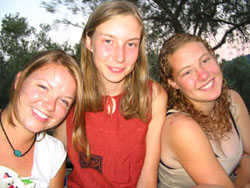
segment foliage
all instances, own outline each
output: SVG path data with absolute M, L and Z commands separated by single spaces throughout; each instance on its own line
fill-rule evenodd
M 158 55 L 154 52 L 152 51 L 148 53 L 149 69 L 149 73 L 151 77 L 155 80 L 159 82 L 160 80 L 159 73 L 160 75 L 159 70 L 158 64 L 159 60 Z
M 249 75 L 250 67 L 250 59 L 247 59 L 247 56 L 240 56 L 242 57 L 238 57 L 231 61 L 227 61 L 223 60 L 221 65 L 222 65 L 223 74 L 228 86 L 233 89 L 237 91 L 242 97 L 247 107 L 249 112 L 250 112 L 250 99 L 249 95 L 250 91 L 250 73 Z
M 150 50 L 154 51 L 158 51 L 163 41 L 167 38 L 175 33 L 192 33 L 214 41 L 214 49 L 217 49 L 227 42 L 234 44 L 238 48 L 243 47 L 241 48 L 247 47 L 250 40 L 250 2 L 245 0 L 213 0 L 209 1 L 205 0 L 129 0 L 137 4 L 143 16 L 148 32 L 148 42 L 150 45 Z M 55 22 L 68 24 L 80 27 L 84 26 L 84 22 L 79 23 L 79 19 L 71 19 L 82 14 L 81 21 L 84 17 L 86 21 L 87 16 L 94 7 L 105 0 L 59 0 L 42 0 L 42 6 L 49 12 L 55 14 L 64 9 L 65 14 L 63 17 Z M 69 19 L 64 17 L 69 14 L 74 15 Z M 240 43 L 245 45 L 236 45 Z
M 5 16 L 1 23 L 0 40 L 0 89 L 0 108 L 2 108 L 7 104 L 9 96 L 9 92 L 10 86 L 17 72 L 21 70 L 26 64 L 30 60 L 31 56 L 40 51 L 50 49 L 61 49 L 73 53 L 74 50 L 66 43 L 60 45 L 52 41 L 50 37 L 47 34 L 51 29 L 49 25 L 41 24 L 39 33 L 34 27 L 29 26 L 27 20 L 24 18 L 19 16 L 19 14 L 13 15 L 5 15 Z

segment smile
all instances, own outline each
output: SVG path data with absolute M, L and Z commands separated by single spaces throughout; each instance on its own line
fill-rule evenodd
M 210 82 L 203 87 L 200 88 L 200 90 L 204 90 L 210 88 L 214 82 L 214 80 L 213 78 Z
M 114 73 L 120 73 L 124 71 L 124 68 L 122 68 L 112 67 L 108 66 L 109 70 Z
M 34 113 L 39 117 L 43 119 L 48 119 L 48 116 L 47 116 L 38 110 L 34 108 L 33 109 Z

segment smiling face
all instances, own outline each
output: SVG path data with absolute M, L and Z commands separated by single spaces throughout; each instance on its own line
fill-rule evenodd
M 216 61 L 213 56 L 201 42 L 188 42 L 178 49 L 171 55 L 168 58 L 171 68 L 172 66 L 173 73 L 172 75 L 173 79 L 168 79 L 169 84 L 176 89 L 180 89 L 183 94 L 198 108 L 208 102 L 213 104 L 215 101 L 221 94 L 223 78 L 222 77 L 222 73 Z
M 124 16 L 117 16 L 99 25 L 96 29 L 94 33 L 91 37 L 87 37 L 87 47 L 92 53 L 94 62 L 99 74 L 100 78 L 106 87 L 109 87 L 111 85 L 118 85 L 122 86 L 125 77 L 130 74 L 134 67 L 138 57 L 140 41 L 142 29 L 140 24 L 135 16 L 129 15 Z
M 38 69 L 29 75 L 24 81 L 21 86 L 19 97 L 16 107 L 17 109 L 17 118 L 24 128 L 31 132 L 36 133 L 53 127 L 57 125 L 64 119 L 70 108 L 75 98 L 76 88 L 76 82 L 66 68 L 58 64 L 52 63 L 44 66 Z M 17 77 L 16 84 L 19 78 L 21 71 Z

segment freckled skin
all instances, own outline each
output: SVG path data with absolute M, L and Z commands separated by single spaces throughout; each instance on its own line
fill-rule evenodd
M 205 102 L 213 102 L 219 97 L 221 93 L 222 83 L 223 82 L 222 73 L 216 61 L 203 44 L 199 42 L 188 42 L 172 54 L 169 58 L 170 65 L 173 69 L 173 80 L 170 84 L 174 87 L 181 90 L 184 94 L 197 108 Z M 189 55 L 192 54 L 192 56 Z
M 30 74 L 22 84 L 17 105 L 17 111 L 18 119 L 23 127 L 27 130 L 34 133 L 42 131 L 48 129 L 57 125 L 64 119 L 75 97 L 76 87 L 75 81 L 66 68 L 62 66 L 54 64 L 50 64 L 41 68 Z
M 129 15 L 126 16 L 114 18 L 100 25 L 96 28 L 95 32 L 92 37 L 87 39 L 87 48 L 93 53 L 94 61 L 101 79 L 107 89 L 110 86 L 123 87 L 123 82 L 125 77 L 130 74 L 134 67 L 138 57 L 140 39 L 141 37 L 141 27 L 138 21 L 134 16 Z

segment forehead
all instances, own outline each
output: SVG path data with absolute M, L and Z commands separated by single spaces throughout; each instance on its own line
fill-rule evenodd
M 58 69 L 62 69 L 66 70 L 68 69 L 60 64 L 51 62 L 51 63 L 44 64 L 44 65 L 34 70 L 31 74 L 38 72 L 51 72 L 51 73 L 56 70 Z
M 51 62 L 53 63 L 50 63 L 46 64 L 41 67 L 40 67 L 29 74 L 26 79 L 30 77 L 48 78 L 50 78 L 56 76 L 67 77 L 71 77 L 73 78 L 68 69 L 68 68 L 60 64 Z
M 197 53 L 208 52 L 208 50 L 202 42 L 194 41 L 190 41 L 192 42 L 187 42 L 177 48 L 175 52 L 172 54 L 174 54 L 178 53 L 179 55 L 191 53 Z
M 177 48 L 174 52 L 174 53 L 169 56 L 169 60 L 170 62 L 175 60 L 176 61 L 186 60 L 187 61 L 191 59 L 194 60 L 194 59 L 198 59 L 203 55 L 207 53 L 209 53 L 208 49 L 206 48 L 204 44 L 200 42 L 192 41 L 193 42 L 188 42 Z
M 187 66 L 191 66 L 193 64 L 198 63 L 203 56 L 207 54 L 209 54 L 209 52 L 208 50 L 202 42 L 201 42 L 191 41 L 193 42 L 188 42 L 184 44 L 180 47 L 172 54 L 168 57 L 168 60 L 170 65 L 174 72 L 177 71 L 182 68 Z
M 116 36 L 116 35 L 119 36 L 119 34 L 130 33 L 128 34 L 140 36 L 141 35 L 142 27 L 140 23 L 137 18 L 133 15 L 121 15 L 119 16 L 115 16 L 104 22 L 98 26 L 97 27 L 95 31 L 95 33 L 100 34 L 108 34 Z

